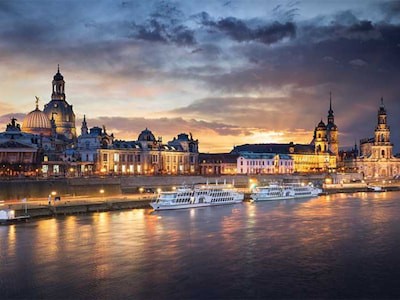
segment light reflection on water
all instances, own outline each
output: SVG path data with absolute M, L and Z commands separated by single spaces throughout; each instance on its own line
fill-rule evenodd
M 33 221 L 29 223 L 0 228 L 0 284 L 1 298 L 87 299 L 92 298 L 178 299 L 195 298 L 199 299 L 212 298 L 400 298 L 400 287 L 398 283 L 400 272 L 400 259 L 398 252 L 400 245 L 400 193 L 363 193 L 328 195 L 313 199 L 279 201 L 243 204 L 176 211 L 154 212 L 147 210 L 134 210 L 65 217 Z

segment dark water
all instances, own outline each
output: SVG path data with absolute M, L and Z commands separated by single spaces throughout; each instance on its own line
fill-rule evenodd
M 314 199 L 267 202 L 254 204 L 246 203 L 230 206 L 152 213 L 148 210 L 136 210 L 41 220 L 14 226 L 0 227 L 0 299 L 26 298 L 31 299 L 148 299 L 295 298 L 400 298 L 400 193 L 358 194 L 325 196 Z

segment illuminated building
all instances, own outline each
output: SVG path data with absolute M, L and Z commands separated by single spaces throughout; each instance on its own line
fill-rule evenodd
M 384 178 L 398 176 L 400 173 L 400 159 L 393 156 L 393 145 L 390 141 L 390 128 L 387 123 L 387 114 L 382 98 L 381 100 L 381 104 L 378 111 L 377 117 L 378 121 L 375 130 L 375 134 L 373 138 L 368 138 L 360 140 L 360 152 L 358 157 L 344 157 L 343 162 L 345 170 L 353 170 L 363 174 L 367 178 Z
M 277 154 L 251 153 L 241 152 L 237 160 L 237 173 L 240 174 L 288 174 L 293 173 L 294 169 L 294 162 L 292 158 L 288 155 L 284 154 Z
M 81 159 L 81 169 L 84 168 L 99 174 L 134 175 L 161 175 L 196 174 L 198 167 L 198 141 L 193 139 L 191 135 L 182 133 L 176 138 L 164 145 L 161 138 L 156 139 L 152 132 L 147 128 L 140 133 L 136 141 L 132 141 L 114 140 L 113 134 L 108 135 L 105 128 L 93 127 L 88 131 L 85 117 L 82 126 L 82 133 L 78 138 L 78 149 Z

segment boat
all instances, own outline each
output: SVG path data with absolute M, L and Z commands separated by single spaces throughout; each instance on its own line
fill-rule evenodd
M 251 197 L 251 202 L 262 201 L 276 200 L 280 200 L 293 199 L 294 197 L 294 192 L 292 188 L 290 187 L 274 184 L 270 184 L 272 185 L 256 187 L 253 191 L 250 197 Z
M 318 196 L 322 191 L 322 190 L 311 185 L 290 184 L 284 185 L 271 184 L 267 186 L 258 187 L 254 189 L 251 195 L 251 201 L 253 202 L 257 201 L 280 200 L 295 199 L 299 198 L 314 197 Z
M 385 192 L 386 190 L 380 186 L 368 186 L 368 189 L 373 192 Z
M 315 187 L 311 184 L 307 185 L 297 184 L 290 184 L 292 185 L 287 185 L 293 188 L 294 194 L 294 198 L 300 198 L 315 197 L 322 193 L 322 189 L 317 188 Z
M 223 205 L 241 203 L 244 199 L 244 193 L 241 193 L 234 189 L 232 185 L 224 183 L 219 185 L 215 184 L 197 185 L 192 187 L 188 186 L 177 187 L 175 191 L 166 191 L 160 192 L 156 200 L 150 203 L 150 204 L 155 211 L 164 210 L 169 210 L 201 207 Z
M 15 217 L 15 210 L 9 209 L 2 209 L 4 210 L 0 210 L 0 223 L 1 225 L 5 225 L 17 223 L 22 221 L 26 221 L 31 217 L 27 215 L 19 216 Z

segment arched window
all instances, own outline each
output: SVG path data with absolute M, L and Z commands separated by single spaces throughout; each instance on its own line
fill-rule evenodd
M 382 157 L 385 157 L 385 150 L 383 150 L 381 151 Z

